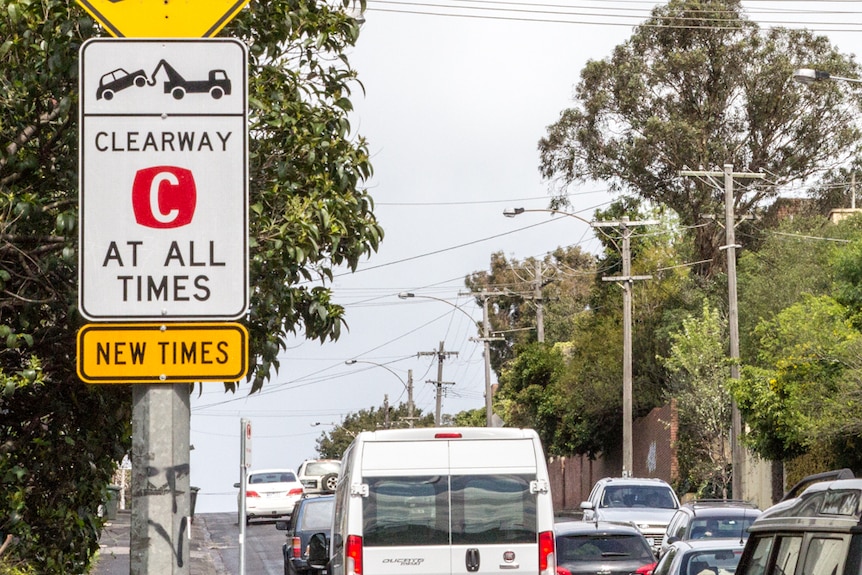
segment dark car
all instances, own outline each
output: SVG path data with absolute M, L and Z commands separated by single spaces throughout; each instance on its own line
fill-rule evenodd
M 306 496 L 296 503 L 290 521 L 276 521 L 276 529 L 286 531 L 287 541 L 283 546 L 284 568 L 284 575 L 324 575 L 325 571 L 311 568 L 308 563 L 308 547 L 311 536 L 317 533 L 324 533 L 329 539 L 334 509 L 334 495 L 322 495 L 320 496 Z
M 739 500 L 701 499 L 682 505 L 671 520 L 661 544 L 660 556 L 665 553 L 670 544 L 676 541 L 710 538 L 733 538 L 745 540 L 748 536 L 748 529 L 761 512 L 757 506 L 749 502 Z
M 96 94 L 96 100 L 100 99 L 111 100 L 116 92 L 123 90 L 132 86 L 142 87 L 146 85 L 147 81 L 145 72 L 141 70 L 131 73 L 121 68 L 117 69 L 103 75 L 100 80 L 100 84 Z
M 651 548 L 643 534 L 634 526 L 621 523 L 601 522 L 568 521 L 557 523 L 555 527 L 556 538 L 557 575 L 629 575 L 636 574 L 645 575 L 655 567 L 655 557 Z

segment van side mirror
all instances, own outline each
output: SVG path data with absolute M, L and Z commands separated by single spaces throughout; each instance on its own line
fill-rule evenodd
M 286 520 L 277 520 L 275 524 L 276 529 L 279 530 L 285 531 L 290 529 L 290 521 Z
M 584 501 L 580 503 L 580 508 L 586 510 L 593 509 L 593 505 L 591 501 Z
M 311 536 L 308 547 L 308 564 L 312 569 L 321 570 L 326 569 L 329 558 L 328 544 L 324 533 L 316 533 Z

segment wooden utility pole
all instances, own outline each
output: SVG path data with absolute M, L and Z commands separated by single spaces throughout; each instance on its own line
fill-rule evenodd
M 454 382 L 445 382 L 442 380 L 443 376 L 443 362 L 445 358 L 452 355 L 457 356 L 458 352 L 445 351 L 443 340 L 439 344 L 439 350 L 435 352 L 418 352 L 416 356 L 429 356 L 427 355 L 437 356 L 438 363 L 437 380 L 435 381 L 429 380 L 428 383 L 433 383 L 436 387 L 436 398 L 435 421 L 435 426 L 440 426 L 441 422 L 442 400 L 442 385 L 454 385 Z
M 653 225 L 660 222 L 654 220 L 630 222 L 626 216 L 619 221 L 606 221 L 593 223 L 593 227 L 619 227 L 622 237 L 622 245 L 621 252 L 623 267 L 621 276 L 602 277 L 602 281 L 615 281 L 620 282 L 623 288 L 624 303 L 623 332 L 623 460 L 622 477 L 631 477 L 633 469 L 633 447 L 632 424 L 633 411 L 632 390 L 632 286 L 634 281 L 651 279 L 652 276 L 631 276 L 631 251 L 630 246 L 631 226 Z
M 679 171 L 680 176 L 718 178 L 723 176 L 725 196 L 725 219 L 726 245 L 720 247 L 727 252 L 728 302 L 728 316 L 730 342 L 729 347 L 729 356 L 731 360 L 731 379 L 739 379 L 739 342 L 736 261 L 736 248 L 742 247 L 735 243 L 735 209 L 734 178 L 755 179 L 763 179 L 765 174 L 749 172 L 733 172 L 733 164 L 725 164 L 722 171 Z M 734 499 L 744 499 L 745 452 L 740 440 L 742 433 L 742 420 L 736 401 L 732 398 L 732 426 L 731 430 L 732 450 L 732 495 Z

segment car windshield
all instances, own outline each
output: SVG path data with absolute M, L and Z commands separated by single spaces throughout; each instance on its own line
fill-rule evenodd
M 307 463 L 303 474 L 306 476 L 321 476 L 333 473 L 339 473 L 341 464 L 340 461 L 319 461 Z
M 257 473 L 249 476 L 249 484 L 274 483 L 280 483 L 297 482 L 296 475 L 292 472 L 266 472 L 264 473 Z
M 735 572 L 742 553 L 742 549 L 734 550 L 722 550 L 700 551 L 688 553 L 683 559 L 680 571 L 680 575 L 731 575 Z
M 561 535 L 556 538 L 557 556 L 560 563 L 592 562 L 599 561 L 625 561 L 635 559 L 652 559 L 652 552 L 641 536 L 620 534 L 596 536 L 573 535 L 569 536 Z
M 601 507 L 618 508 L 643 507 L 669 509 L 677 508 L 670 488 L 658 486 L 621 485 L 606 487 L 602 496 Z
M 305 501 L 305 509 L 303 513 L 300 529 L 306 531 L 314 531 L 330 529 L 333 516 L 333 509 L 334 501 L 331 499 L 317 501 L 311 500 Z
M 743 538 L 747 537 L 747 530 L 757 517 L 753 516 L 747 517 L 721 518 L 695 518 L 691 524 L 691 528 L 690 539 L 714 538 Z

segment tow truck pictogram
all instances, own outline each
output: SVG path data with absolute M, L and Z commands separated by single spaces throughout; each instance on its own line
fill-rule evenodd
M 161 59 L 147 83 L 151 86 L 156 85 L 156 75 L 163 69 L 169 78 L 163 83 L 164 93 L 172 95 L 175 99 L 180 100 L 188 93 L 209 93 L 213 99 L 219 99 L 224 95 L 231 94 L 231 82 L 225 71 L 219 69 L 210 71 L 207 80 L 191 81 L 187 80 L 176 71 L 166 60 Z
M 231 93 L 231 82 L 224 70 L 216 69 L 209 72 L 207 80 L 200 80 L 194 81 L 186 80 L 174 67 L 162 58 L 148 79 L 143 69 L 130 73 L 121 67 L 102 75 L 96 94 L 96 99 L 112 100 L 115 94 L 120 91 L 133 86 L 140 88 L 146 85 L 153 86 L 157 83 L 156 77 L 162 69 L 168 77 L 163 84 L 164 93 L 172 95 L 174 99 L 182 100 L 186 93 L 209 93 L 212 98 L 217 100 Z

